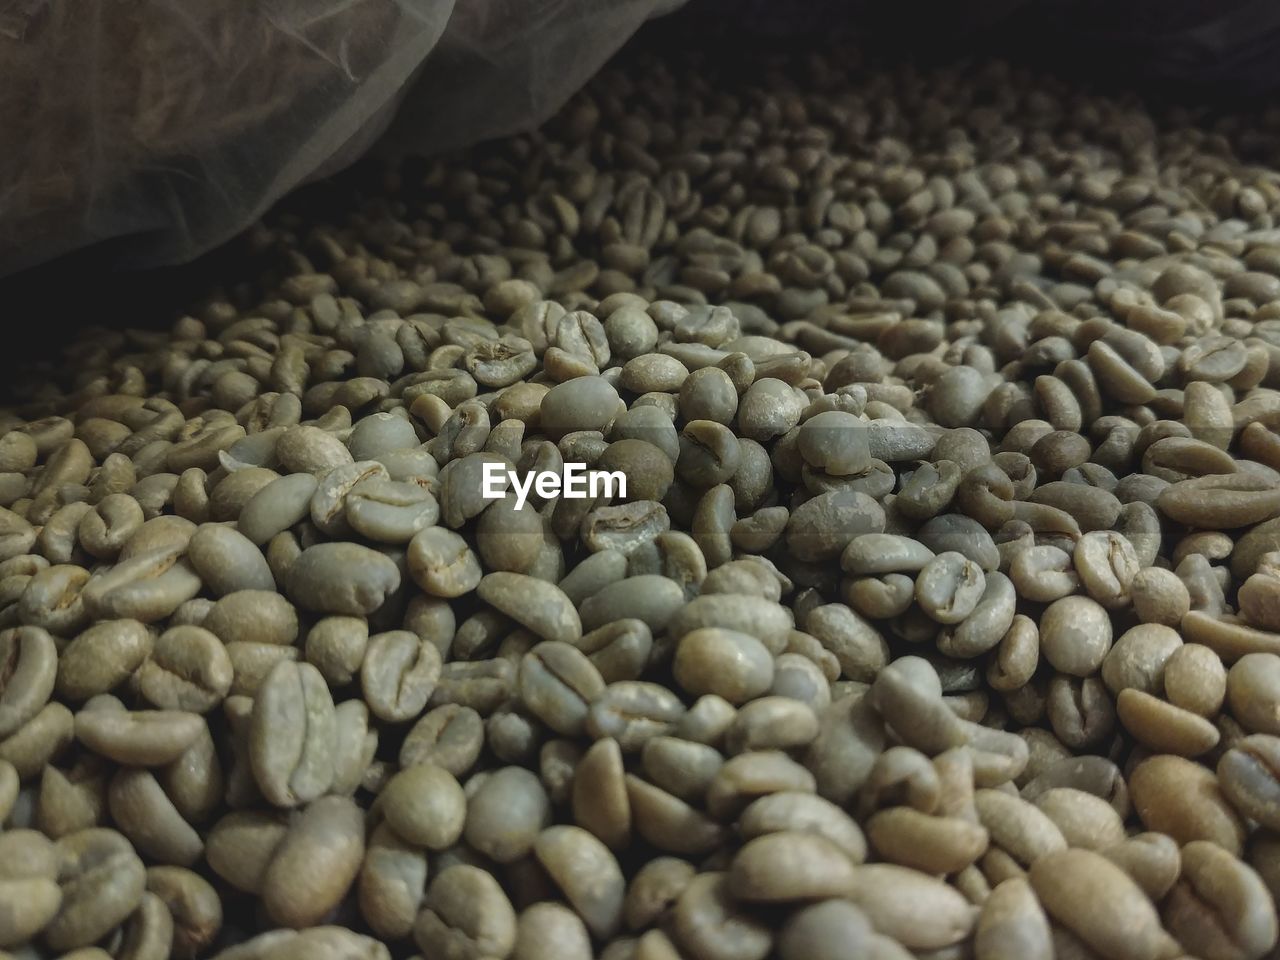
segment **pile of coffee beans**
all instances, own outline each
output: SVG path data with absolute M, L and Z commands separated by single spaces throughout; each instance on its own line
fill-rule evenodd
M 1261 960 L 1276 948 L 1280 838 L 1280 172 L 1248 161 L 1280 128 L 1280 115 L 1203 115 L 1082 93 L 1008 65 L 869 67 L 836 50 L 754 58 L 748 76 L 730 75 L 694 51 L 635 52 L 597 78 L 540 132 L 388 170 L 338 218 L 274 214 L 246 240 L 256 267 L 163 329 L 87 328 L 56 363 L 31 363 L 0 428 L 0 957 L 139 960 L 766 960 Z M 567 463 L 623 475 L 626 494 L 516 496 L 508 478 L 563 474 Z

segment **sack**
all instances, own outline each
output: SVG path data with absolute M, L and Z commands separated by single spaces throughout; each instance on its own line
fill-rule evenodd
M 123 0 L 9 0 L 0 13 L 0 276 L 89 245 L 108 244 L 110 258 L 124 265 L 149 266 L 187 261 L 242 231 L 291 188 L 353 162 L 383 132 L 403 98 L 408 100 L 394 143 L 416 153 L 447 149 L 535 126 L 558 108 L 649 17 L 680 5 L 681 0 Z

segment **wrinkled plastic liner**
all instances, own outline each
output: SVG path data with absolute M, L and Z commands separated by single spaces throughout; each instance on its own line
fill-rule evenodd
M 139 266 L 184 262 L 234 236 L 293 187 L 352 163 L 383 133 L 403 101 L 403 109 L 387 148 L 427 154 L 534 127 L 558 109 L 647 19 L 680 6 L 682 0 L 59 0 L 11 0 L 0 9 L 0 276 L 103 241 L 116 241 L 120 261 Z

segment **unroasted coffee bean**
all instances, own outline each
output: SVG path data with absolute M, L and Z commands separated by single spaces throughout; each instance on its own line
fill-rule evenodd
M 857 906 L 839 899 L 829 899 L 803 908 L 793 913 L 779 934 L 777 944 L 778 954 L 785 960 L 801 960 L 806 957 L 815 960 L 834 960 L 855 951 L 861 953 L 874 949 L 875 935 L 868 918 Z
M 1280 759 L 1280 739 L 1266 734 L 1256 734 L 1239 739 L 1224 753 L 1217 766 L 1218 778 L 1222 791 L 1238 811 L 1265 826 L 1275 828 L 1280 821 Z
M 308 632 L 305 644 L 305 658 L 318 668 L 328 682 L 336 686 L 342 686 L 350 682 L 362 665 L 368 642 L 368 623 L 361 618 L 346 616 L 332 616 L 319 619 Z
M 83 709 L 75 716 L 75 737 L 88 748 L 121 764 L 139 766 L 162 766 L 178 759 L 194 742 L 204 728 L 203 720 L 195 714 L 177 711 L 128 711 L 107 705 L 92 709 Z
M 1087 850 L 1071 849 L 1045 855 L 1031 865 L 1028 878 L 1049 915 L 1103 956 L 1132 958 L 1169 956 L 1178 948 L 1162 927 L 1154 907 L 1135 883 L 1120 869 L 1100 855 Z
M 1182 878 L 1171 891 L 1163 911 L 1166 925 L 1184 949 L 1202 955 L 1263 956 L 1276 945 L 1278 936 L 1275 906 L 1260 877 L 1248 866 L 1215 844 L 1204 841 L 1193 841 L 1184 846 L 1182 852 Z
M 334 771 L 335 715 L 333 700 L 320 672 L 309 664 L 284 661 L 275 666 L 265 678 L 255 698 L 249 735 L 249 756 L 255 779 L 265 798 L 276 806 L 291 807 L 306 803 L 324 794 L 332 784 Z
M 545 640 L 575 643 L 582 634 L 581 621 L 569 598 L 555 585 L 516 573 L 497 572 L 487 575 L 476 587 L 477 594 L 486 602 L 528 628 Z
M 625 849 L 631 838 L 631 809 L 626 790 L 625 773 L 622 751 L 617 741 L 611 738 L 602 738 L 586 751 L 575 769 L 572 796 L 573 815 L 576 823 L 593 834 L 614 851 Z M 651 739 L 646 745 L 646 753 L 655 741 Z
M 79 599 L 87 611 L 100 618 L 133 618 L 147 623 L 154 622 L 172 614 L 182 603 L 197 595 L 202 585 L 199 577 L 178 548 L 162 548 L 137 554 L 125 559 L 123 551 L 120 560 L 114 567 L 97 574 L 84 583 Z M 74 603 L 62 588 L 61 608 L 74 610 Z M 31 592 L 29 587 L 24 594 L 24 603 Z
M 550 816 L 550 803 L 545 790 L 535 775 L 519 767 L 504 767 L 488 775 L 477 790 L 468 798 L 466 814 L 466 839 L 472 847 L 499 863 L 511 863 L 529 853 L 543 828 L 547 826 Z
M 441 659 L 439 651 L 431 642 L 407 630 L 398 630 L 369 636 L 360 668 L 361 691 L 370 709 L 378 718 L 392 723 L 407 721 L 420 715 L 436 686 L 441 674 Z
M 234 677 L 234 667 L 223 643 L 209 630 L 196 626 L 178 626 L 170 629 L 156 639 L 146 660 L 138 666 L 133 678 L 137 689 L 154 706 L 164 709 L 206 713 L 222 702 L 230 691 Z
M 252 495 L 240 511 L 237 524 L 239 532 L 255 544 L 262 545 L 308 516 L 312 498 L 318 486 L 318 479 L 309 473 L 294 473 L 272 480 Z
M 961 553 L 945 552 L 928 561 L 916 577 L 915 592 L 917 604 L 929 617 L 941 623 L 952 624 L 961 622 L 973 612 L 985 589 L 985 578 L 980 567 Z
M 356 533 L 373 541 L 396 544 L 409 542 L 419 531 L 435 523 L 439 516 L 439 507 L 431 493 L 414 483 L 406 481 L 399 482 L 375 476 L 370 476 L 355 483 L 347 493 L 343 501 L 345 519 Z
M 793 510 L 787 525 L 785 537 L 787 545 L 797 559 L 805 561 L 823 561 L 839 556 L 853 539 L 862 534 L 883 531 L 885 524 L 884 511 L 877 502 L 865 494 L 850 490 L 835 490 L 815 497 Z
M 350 798 L 330 796 L 321 798 L 308 805 L 290 826 L 275 851 L 262 879 L 262 901 L 272 920 L 283 926 L 304 927 L 317 925 L 344 897 L 356 878 L 364 852 L 364 830 L 359 809 Z
M 260 892 L 267 869 L 276 850 L 287 832 L 287 823 L 281 815 L 259 811 L 241 811 L 229 813 L 213 825 L 208 837 L 206 855 L 209 865 L 217 875 L 239 890 L 256 894 Z
M 626 775 L 626 785 L 636 833 L 659 850 L 677 854 L 705 854 L 715 849 L 724 840 L 726 832 L 724 827 L 680 798 L 633 775 Z
M 7 739 L 0 743 L 0 760 L 10 764 L 19 778 L 24 780 L 32 778 L 48 763 L 56 759 L 71 743 L 75 735 L 75 723 L 71 713 L 63 704 L 51 702 Z
M 583 730 L 591 704 L 605 691 L 605 685 L 594 665 L 577 649 L 561 641 L 548 641 L 538 645 L 522 658 L 519 673 L 521 695 L 529 709 L 557 732 L 571 736 Z
M 1049 817 L 1059 829 L 1069 846 L 1103 850 L 1125 841 L 1125 832 L 1121 816 L 1106 800 L 1082 790 L 1070 787 L 1053 787 L 1037 795 L 1034 801 L 1037 807 Z
M 720 628 L 702 628 L 687 633 L 679 640 L 674 663 L 675 678 L 682 688 L 693 695 L 715 694 L 735 704 L 751 699 L 765 692 L 773 682 L 773 661 L 764 645 L 750 635 Z
M 931 873 L 956 873 L 971 865 L 985 852 L 989 840 L 986 828 L 957 817 L 935 816 L 907 807 L 895 807 L 875 813 L 867 822 L 868 834 L 871 844 L 885 860 Z
M 396 836 L 391 829 L 382 824 L 369 838 L 357 885 L 357 894 L 361 915 L 378 936 L 385 939 L 404 939 L 411 933 L 425 887 L 427 875 L 427 861 L 424 853 Z
M 69 835 L 58 840 L 57 851 L 59 861 L 57 878 L 62 894 L 58 912 L 43 930 L 43 938 L 52 949 L 63 951 L 90 945 L 106 935 L 134 911 L 143 898 L 145 883 L 145 867 L 127 840 L 114 830 L 92 828 Z
M 316 612 L 351 615 L 366 615 L 378 609 L 384 601 L 400 584 L 400 572 L 389 558 L 367 547 L 351 543 L 320 543 L 303 550 L 289 569 L 285 586 L 289 597 L 300 606 Z
M 934 877 L 892 864 L 866 864 L 855 868 L 851 890 L 845 895 L 863 911 L 877 930 L 911 949 L 939 949 L 960 942 L 971 932 L 977 911 L 957 891 Z
M 476 557 L 463 538 L 448 530 L 438 527 L 428 527 L 416 535 L 410 542 L 407 556 L 410 574 L 419 587 L 432 596 L 445 597 L 459 596 L 475 588 L 482 576 Z
M 434 850 L 446 849 L 461 836 L 467 812 L 467 802 L 458 781 L 445 770 L 430 763 L 420 763 L 409 767 L 394 776 L 383 788 L 378 800 L 379 809 L 396 834 L 411 843 Z
M 476 711 L 468 707 L 455 704 L 447 704 L 430 710 L 413 726 L 404 739 L 400 753 L 400 765 L 407 767 L 420 763 L 432 763 L 457 777 L 467 772 L 475 762 L 483 746 L 484 733 L 481 718 Z
M 1200 644 L 1188 643 L 1175 649 L 1165 664 L 1164 681 L 1166 695 L 1173 704 L 1205 717 L 1213 717 L 1221 709 L 1226 693 L 1227 673 L 1219 657 L 1210 649 Z
M 1177 842 L 1164 833 L 1148 832 L 1137 834 L 1121 843 L 1101 851 L 1109 859 L 1131 876 L 1153 901 L 1158 901 L 1166 895 L 1177 879 L 1181 869 L 1181 859 Z
M 0 659 L 5 665 L 0 692 L 0 737 L 9 735 L 35 716 L 48 700 L 55 686 L 59 668 L 57 648 L 51 635 L 41 627 L 13 627 L 0 633 Z
M 1024 957 L 1028 960 L 1048 960 L 1055 955 L 1048 920 L 1042 907 L 1027 880 L 1019 877 L 1012 877 L 995 886 L 982 904 L 975 931 L 974 954 L 982 960 L 1001 960 L 1005 958 Z
M 1213 773 L 1200 765 L 1176 756 L 1156 755 L 1142 762 L 1131 772 L 1130 783 L 1135 809 L 1148 829 L 1168 834 L 1181 844 L 1201 839 L 1213 842 L 1232 852 L 1240 851 L 1244 826 L 1224 796 Z
M 674 692 L 658 684 L 639 681 L 620 681 L 609 685 L 591 704 L 586 721 L 586 730 L 595 738 L 610 737 L 615 739 L 623 750 L 628 752 L 641 749 L 650 738 L 667 734 L 685 715 L 685 706 Z
M 221 902 L 212 886 L 196 873 L 179 867 L 158 866 L 147 869 L 146 882 L 148 892 L 154 894 L 168 909 L 172 922 L 172 954 L 178 958 L 193 958 L 214 941 L 222 925 L 223 915 Z
M 573 826 L 553 826 L 542 831 L 534 845 L 534 851 L 538 860 L 594 935 L 606 939 L 621 925 L 625 880 L 615 858 L 599 840 L 586 831 Z
M 512 954 L 514 960 L 588 960 L 592 957 L 590 935 L 582 921 L 569 909 L 555 902 L 541 902 L 526 908 L 518 918 L 516 938 Z
M 491 874 L 475 866 L 457 864 L 448 867 L 431 880 L 413 930 L 414 941 L 425 954 L 455 957 L 507 957 L 514 948 L 517 934 L 517 918 L 509 900 Z
M 259 549 L 242 534 L 227 527 L 211 524 L 200 527 L 191 539 L 188 549 L 188 557 L 196 572 L 213 593 L 221 595 L 241 590 L 275 590 L 275 582 L 265 558 Z
M 62 895 L 57 882 L 57 865 L 54 845 L 49 840 L 33 831 L 10 831 L 2 848 L 7 860 L 6 867 L 0 874 L 0 902 L 3 906 L 4 918 L 0 925 L 0 944 L 6 948 L 18 946 L 32 939 L 53 920 L 60 907 Z
M 673 636 L 680 638 L 699 628 L 724 628 L 753 636 L 772 653 L 780 653 L 785 647 L 789 633 L 794 625 L 794 614 L 783 605 L 758 596 L 734 594 L 704 594 L 683 605 L 666 625 Z
M 1228 474 L 1199 477 L 1180 481 L 1159 496 L 1157 503 L 1163 514 L 1175 521 L 1204 529 L 1230 529 L 1259 523 L 1274 518 L 1280 510 L 1280 501 L 1274 489 L 1265 480 L 1244 474 Z
M 298 614 L 293 605 L 284 597 L 273 591 L 254 591 L 236 591 L 221 598 L 211 606 L 204 620 L 198 625 L 218 636 L 224 643 L 245 642 L 279 645 L 292 645 L 298 635 Z
M 1073 596 L 1056 601 L 1046 609 L 1040 624 L 1040 649 L 1051 664 L 1060 671 L 1077 676 L 1088 676 L 1100 667 L 1111 645 L 1112 633 L 1111 622 L 1105 611 L 1097 602 L 1085 597 Z
M 748 902 L 784 902 L 842 895 L 853 882 L 855 866 L 838 847 L 816 834 L 782 831 L 767 834 L 750 841 L 735 855 L 728 877 L 730 891 L 741 900 Z
M 761 960 L 769 954 L 773 940 L 769 928 L 752 917 L 749 911 L 738 908 L 730 897 L 727 874 L 710 872 L 699 874 L 690 881 L 677 901 L 672 918 L 673 936 L 679 947 L 697 960 Z
M 152 773 L 144 769 L 121 770 L 113 779 L 108 790 L 108 808 L 112 818 L 124 834 L 129 837 L 141 853 L 156 862 L 190 867 L 196 863 L 203 852 L 203 845 L 194 828 L 183 818 Z

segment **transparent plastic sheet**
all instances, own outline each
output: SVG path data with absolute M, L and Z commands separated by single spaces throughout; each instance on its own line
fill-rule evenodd
M 391 129 L 377 149 L 387 154 L 432 152 L 460 148 L 482 140 L 532 128 L 549 118 L 648 20 L 680 9 L 687 0 L 462 0 L 444 37 L 422 68 Z
M 183 263 L 235 235 L 293 187 L 355 161 L 382 133 L 403 99 L 409 101 L 390 146 L 423 153 L 447 149 L 534 126 L 552 113 L 649 17 L 678 8 L 681 0 L 73 0 L 0 0 L 0 277 L 90 245 L 108 244 L 112 258 L 131 267 Z

